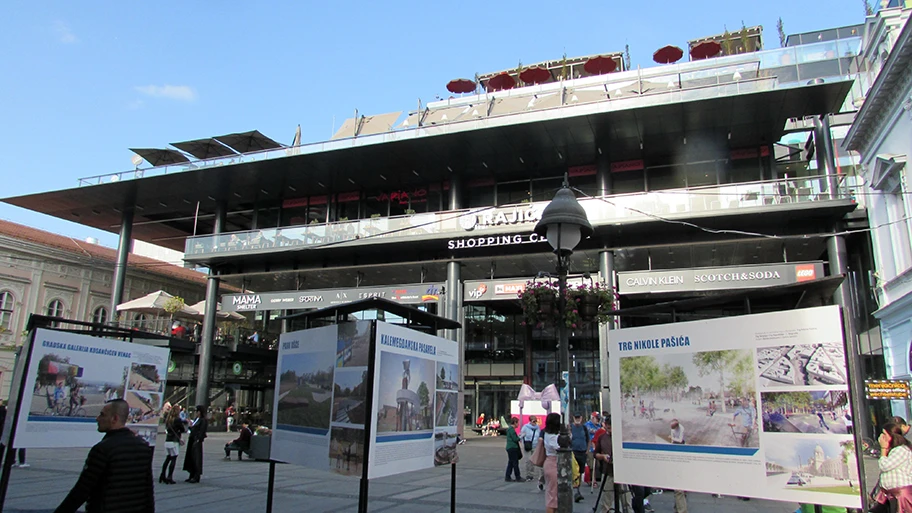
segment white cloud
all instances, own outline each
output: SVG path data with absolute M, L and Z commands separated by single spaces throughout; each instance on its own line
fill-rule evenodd
M 74 44 L 80 41 L 78 37 L 73 33 L 68 25 L 64 21 L 56 20 L 53 27 L 54 32 L 57 36 L 59 41 L 65 44 Z
M 184 86 L 164 85 L 160 86 L 156 85 L 136 86 L 135 88 L 137 91 L 148 96 L 183 101 L 194 101 L 197 96 L 195 90 L 188 86 Z

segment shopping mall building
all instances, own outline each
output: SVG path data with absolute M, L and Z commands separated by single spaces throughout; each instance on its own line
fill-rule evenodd
M 184 251 L 187 263 L 210 269 L 210 283 L 226 282 L 250 292 L 220 297 L 223 310 L 255 312 L 255 326 L 265 339 L 299 326 L 283 315 L 367 297 L 382 297 L 460 321 L 462 329 L 445 332 L 464 347 L 465 414 L 504 415 L 524 382 L 539 390 L 558 378 L 554 327 L 525 325 L 517 294 L 530 279 L 549 280 L 556 270 L 549 244 L 531 230 L 566 175 L 594 229 L 594 236 L 580 243 L 570 260 L 571 279 L 604 283 L 616 289 L 619 309 L 614 324 L 580 326 L 570 333 L 572 410 L 607 410 L 608 329 L 782 310 L 837 303 L 846 306 L 846 326 L 865 352 L 876 352 L 867 341 L 872 326 L 869 283 L 870 245 L 865 229 L 864 197 L 850 156 L 839 146 L 853 114 L 843 114 L 861 96 L 859 55 L 863 25 L 790 36 L 786 47 L 760 51 L 760 30 L 752 31 L 749 51 L 728 48 L 720 56 L 627 70 L 620 53 L 601 58 L 615 63 L 589 73 L 589 57 L 541 63 L 535 84 L 526 84 L 514 70 L 484 75 L 473 92 L 423 105 L 416 111 L 352 118 L 329 141 L 285 147 L 255 131 L 173 144 L 176 149 L 136 149 L 153 167 L 82 179 L 77 187 L 6 199 L 8 203 L 120 234 L 123 254 L 133 238 Z M 863 356 L 868 375 L 878 374 L 877 357 Z M 203 361 L 213 354 L 202 348 Z

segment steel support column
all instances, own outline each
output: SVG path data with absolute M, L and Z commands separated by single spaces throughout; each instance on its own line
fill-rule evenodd
M 446 292 L 444 296 L 444 317 L 458 322 L 462 322 L 463 299 L 461 283 L 461 264 L 457 261 L 448 261 L 447 266 Z M 446 338 L 457 342 L 458 346 L 460 376 L 459 381 L 459 393 L 457 397 L 457 433 L 464 433 L 465 422 L 463 413 L 464 409 L 465 375 L 464 338 L 460 329 L 445 330 Z
M 617 324 L 618 318 L 612 317 L 608 323 L 599 326 L 600 395 L 600 405 L 601 411 L 610 411 L 610 402 L 608 368 L 608 358 L 609 346 L 608 342 L 609 330 L 618 328 Z M 603 287 L 607 287 L 610 290 L 615 290 L 614 253 L 609 250 L 604 250 L 599 253 L 599 281 Z
M 855 309 L 851 299 L 850 283 L 848 279 L 847 255 L 844 236 L 832 236 L 827 241 L 827 253 L 831 275 L 843 274 L 847 277 L 836 290 L 833 297 L 835 303 L 842 307 L 843 326 L 845 333 L 845 352 L 849 385 L 849 395 L 852 405 L 855 448 L 861 447 L 863 438 L 872 436 L 868 420 L 868 409 L 865 397 L 863 367 L 858 348 L 858 342 L 855 318 Z M 867 490 L 866 481 L 863 467 L 859 465 L 859 477 L 862 490 Z M 860 455 L 860 450 L 855 452 Z
M 209 406 L 209 385 L 213 342 L 216 330 L 216 318 L 218 302 L 218 294 L 220 282 L 217 270 L 210 268 L 207 282 L 206 299 L 206 311 L 204 315 L 203 325 L 199 350 L 199 359 L 196 398 L 196 405 Z M 222 233 L 225 223 L 225 204 L 220 202 L 216 209 L 213 236 Z
M 826 177 L 826 187 L 830 199 L 835 199 L 837 196 L 838 183 L 833 143 L 829 120 L 829 116 L 825 114 L 819 118 L 814 117 L 814 133 L 815 151 L 818 170 L 818 174 L 824 174 Z
M 110 319 L 114 325 L 119 319 L 116 307 L 123 302 L 123 296 L 126 273 L 128 268 L 128 257 L 132 243 L 132 227 L 134 215 L 134 211 L 131 207 L 123 210 L 118 246 L 117 255 L 114 270 L 111 296 Z

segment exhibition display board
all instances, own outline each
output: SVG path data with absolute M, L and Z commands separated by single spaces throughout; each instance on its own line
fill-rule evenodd
M 271 445 L 271 459 L 346 475 L 374 478 L 456 462 L 457 401 L 459 390 L 458 346 L 456 342 L 378 321 L 355 321 L 283 334 L 280 338 L 275 399 L 276 424 Z
M 855 508 L 861 508 L 861 493 L 853 438 L 842 325 L 839 307 L 831 306 L 609 331 L 609 359 L 616 481 L 653 487 Z
M 30 350 L 30 358 L 20 358 L 21 367 L 28 361 L 28 367 L 16 370 L 25 374 L 21 382 L 23 399 L 15 432 L 15 448 L 90 447 L 100 441 L 103 435 L 97 431 L 96 418 L 107 400 L 125 399 L 130 407 L 127 426 L 154 446 L 162 407 L 170 351 L 166 348 L 153 347 L 115 340 L 46 329 L 36 329 L 32 340 L 23 347 L 23 356 Z

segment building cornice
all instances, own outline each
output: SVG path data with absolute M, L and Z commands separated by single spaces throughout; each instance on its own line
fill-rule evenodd
M 890 117 L 901 105 L 912 81 L 912 42 L 910 38 L 912 24 L 906 23 L 899 35 L 896 44 L 870 90 L 865 101 L 845 139 L 845 144 L 848 149 L 858 151 L 864 155 L 870 150 L 871 143 Z

